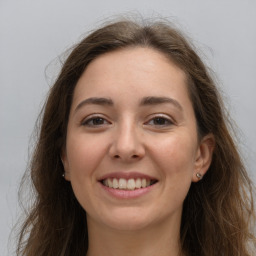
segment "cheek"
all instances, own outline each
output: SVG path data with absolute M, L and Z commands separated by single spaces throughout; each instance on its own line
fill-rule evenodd
M 94 139 L 88 136 L 77 136 L 73 135 L 75 136 L 70 136 L 67 141 L 67 153 L 71 178 L 75 176 L 80 176 L 76 178 L 81 178 L 87 176 L 92 175 L 94 171 L 100 163 L 105 153 L 105 149 L 104 145 L 100 144 L 100 141 Z
M 67 138 L 67 154 L 69 165 L 70 180 L 73 191 L 78 201 L 82 207 L 86 210 L 91 209 L 94 201 L 93 193 L 92 193 L 94 186 L 96 182 L 95 174 L 98 166 L 101 162 L 104 157 L 105 151 L 103 145 L 99 143 L 100 141 L 95 140 L 88 136 L 82 135 L 77 136 L 73 134 Z M 102 145 L 102 147 L 99 146 Z
M 156 157 L 158 164 L 161 168 L 166 176 L 170 175 L 177 176 L 177 178 L 181 176 L 187 176 L 192 177 L 193 169 L 194 169 L 195 153 L 196 148 L 195 146 L 196 142 L 191 137 L 181 134 L 182 135 L 171 136 L 160 142 L 158 142 L 159 147 L 156 149 L 159 149 L 155 151 L 158 157 Z

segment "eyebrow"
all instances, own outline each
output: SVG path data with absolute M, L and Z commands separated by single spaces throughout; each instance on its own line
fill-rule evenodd
M 91 104 L 98 105 L 113 106 L 114 104 L 112 100 L 107 98 L 103 98 L 94 97 L 90 98 L 84 100 L 78 104 L 75 110 L 75 112 L 79 110 L 79 109 L 85 105 Z
M 183 111 L 183 109 L 179 102 L 176 100 L 172 98 L 166 97 L 162 97 L 151 96 L 147 97 L 144 97 L 141 101 L 139 105 L 142 106 L 153 105 L 157 105 L 167 103 L 169 103 L 173 105 L 180 110 Z M 113 106 L 114 104 L 112 100 L 108 98 L 104 98 L 100 97 L 101 98 L 96 97 L 92 97 L 87 99 L 86 99 L 79 103 L 75 109 L 75 112 L 85 105 L 91 104 L 96 105 L 109 106 Z
M 180 103 L 176 100 L 172 98 L 166 97 L 161 97 L 149 96 L 151 97 L 147 97 L 143 98 L 140 104 L 141 106 L 150 105 L 156 105 L 160 104 L 169 103 L 173 105 L 180 110 L 183 111 L 183 109 Z

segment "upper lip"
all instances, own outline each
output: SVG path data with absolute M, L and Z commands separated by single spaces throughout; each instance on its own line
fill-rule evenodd
M 138 178 L 143 179 L 143 178 L 151 180 L 156 180 L 158 179 L 149 175 L 137 172 L 124 172 L 120 171 L 122 172 L 114 172 L 106 174 L 102 176 L 97 180 L 101 181 L 104 180 L 108 178 L 114 178 L 121 179 L 119 178 L 128 179 L 126 180 L 133 178 Z

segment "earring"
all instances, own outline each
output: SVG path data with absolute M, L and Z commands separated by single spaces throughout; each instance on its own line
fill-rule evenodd
M 62 175 L 63 178 L 65 178 L 65 171 Z
M 197 173 L 196 172 L 196 177 L 200 180 L 201 180 L 203 176 L 201 175 L 203 174 Z

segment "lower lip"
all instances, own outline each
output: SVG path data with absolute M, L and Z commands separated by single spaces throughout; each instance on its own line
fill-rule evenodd
M 116 189 L 105 186 L 100 182 L 99 182 L 101 186 L 107 193 L 116 198 L 121 199 L 131 199 L 140 197 L 150 192 L 152 189 L 156 184 L 156 183 L 147 187 L 133 190 L 126 190 Z

